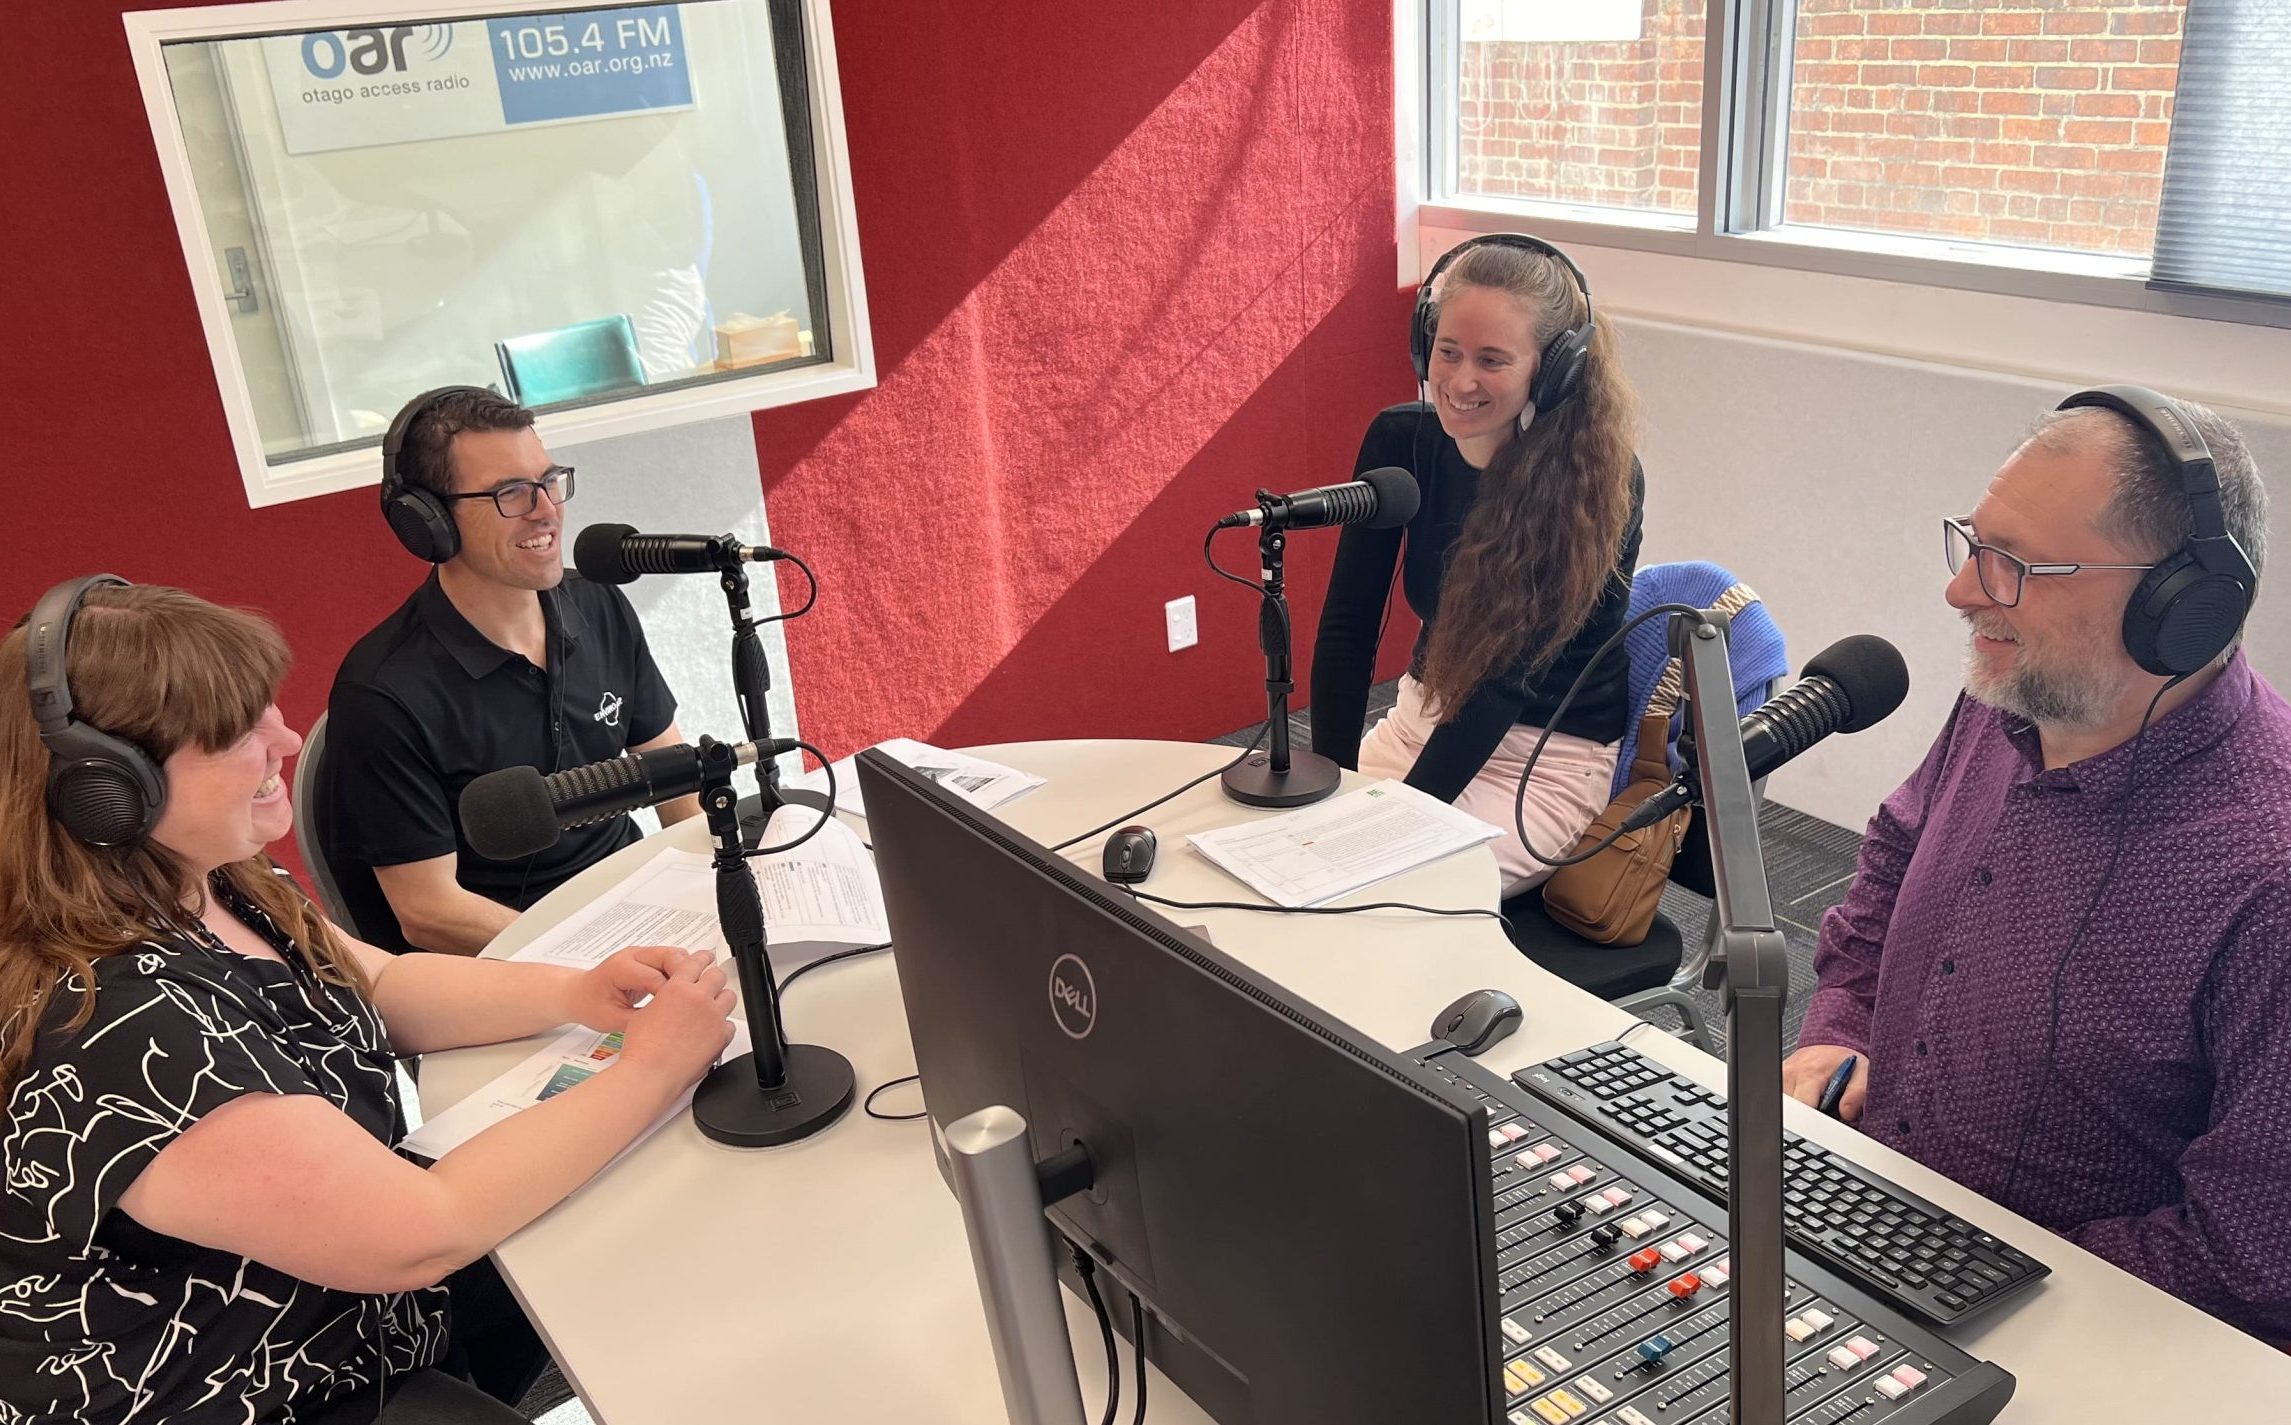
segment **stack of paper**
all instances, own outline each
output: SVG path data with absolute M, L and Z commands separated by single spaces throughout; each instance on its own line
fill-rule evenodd
M 933 747 L 912 739 L 900 738 L 877 743 L 874 747 L 983 809 L 991 809 L 1045 783 L 1044 779 L 992 761 Z M 866 814 L 857 781 L 854 756 L 835 762 L 837 810 L 860 815 Z M 823 792 L 828 788 L 825 772 L 814 770 L 784 780 L 786 784 Z
M 1315 905 L 1500 836 L 1501 830 L 1397 782 L 1385 780 L 1291 813 L 1192 835 L 1188 840 L 1193 849 L 1276 904 L 1292 908 Z

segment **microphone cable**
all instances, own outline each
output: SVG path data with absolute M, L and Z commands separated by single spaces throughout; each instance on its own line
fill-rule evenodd
M 781 560 L 794 564 L 807 580 L 807 595 L 802 605 L 791 611 L 785 611 L 754 620 L 758 626 L 792 620 L 809 612 L 816 602 L 819 588 L 817 579 L 810 567 L 799 556 L 782 551 Z
M 816 822 L 794 839 L 776 846 L 745 849 L 740 853 L 745 860 L 785 852 L 803 844 L 819 833 L 836 814 L 838 798 L 838 779 L 832 762 L 819 747 L 799 739 L 790 739 L 798 749 L 810 752 L 821 764 L 828 781 L 827 795 L 828 804 Z
M 1096 835 L 1113 829 L 1163 804 L 1238 765 L 1259 748 L 1269 733 L 1271 721 L 1269 716 L 1260 726 L 1254 738 L 1236 757 L 1187 782 L 1157 799 L 1102 824 L 1077 834 L 1046 849 L 1054 853 L 1066 850 Z
M 1524 765 L 1515 793 L 1514 808 L 1514 829 L 1524 850 L 1537 862 L 1555 869 L 1575 865 L 1589 860 L 1611 847 L 1626 833 L 1620 825 L 1598 843 L 1578 853 L 1554 858 L 1536 851 L 1528 836 L 1524 818 L 1525 793 L 1534 769 L 1552 733 L 1589 678 L 1630 632 L 1659 615 L 1676 614 L 1702 622 L 1706 611 L 1676 603 L 1652 606 L 1626 621 L 1623 626 L 1600 645 L 1565 692 L 1539 736 Z M 1737 713 L 1731 706 L 1725 712 L 1732 717 Z
M 1288 907 L 1280 905 L 1223 901 L 1189 902 L 1170 899 L 1125 885 L 1120 887 L 1134 899 L 1165 907 L 1191 910 L 1218 909 L 1287 915 L 1346 915 L 1378 910 L 1399 910 L 1444 917 L 1481 917 L 1495 919 L 1509 932 L 1512 927 L 1500 910 L 1477 908 L 1439 908 L 1399 902 L 1379 902 L 1348 906 L 1320 906 Z

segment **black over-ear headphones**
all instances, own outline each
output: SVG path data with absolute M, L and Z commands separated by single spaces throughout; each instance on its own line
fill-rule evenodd
M 2134 589 L 2123 615 L 2122 638 L 2136 664 L 2154 675 L 2176 677 L 2196 672 L 2213 662 L 2234 642 L 2256 593 L 2257 571 L 2226 525 L 2215 464 L 2206 442 L 2176 403 L 2152 389 L 2130 385 L 2115 385 L 2076 392 L 2060 402 L 2056 409 L 2096 406 L 2116 411 L 2156 437 L 2177 464 L 2192 516 L 2189 542 L 2153 565 Z
M 1411 326 L 1411 356 L 1419 384 L 1428 382 L 1437 318 L 1436 292 L 1441 274 L 1462 254 L 1480 246 L 1503 246 L 1547 256 L 1564 266 L 1574 279 L 1584 301 L 1585 321 L 1556 335 L 1543 350 L 1529 390 L 1529 402 L 1539 414 L 1564 404 L 1580 389 L 1587 364 L 1590 344 L 1596 329 L 1588 280 L 1578 266 L 1559 248 L 1527 234 L 1497 233 L 1475 237 L 1446 252 L 1435 264 L 1419 288 Z
M 410 553 L 435 565 L 452 560 L 460 551 L 460 538 L 450 505 L 431 490 L 407 478 L 400 466 L 402 447 L 412 426 L 446 397 L 463 393 L 490 394 L 480 387 L 455 385 L 431 389 L 409 401 L 393 420 L 382 441 L 381 509 L 394 535 Z
M 126 586 L 130 582 L 111 574 L 96 574 L 63 582 L 42 596 L 27 623 L 26 676 L 31 708 L 50 759 L 46 796 L 51 815 L 75 838 L 98 847 L 132 846 L 150 833 L 166 800 L 166 782 L 157 764 L 140 747 L 75 718 L 68 678 L 68 631 L 88 591 L 103 584 Z

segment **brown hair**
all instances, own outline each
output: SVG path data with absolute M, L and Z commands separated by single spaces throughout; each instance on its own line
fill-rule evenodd
M 1454 715 L 1482 683 L 1524 661 L 1532 673 L 1548 665 L 1589 619 L 1615 570 L 1630 512 L 1638 400 L 1621 369 L 1615 337 L 1603 322 L 1594 331 L 1581 384 L 1571 401 L 1534 417 L 1526 431 L 1506 440 L 1482 475 L 1479 496 L 1464 523 L 1442 585 L 1440 609 L 1427 649 L 1423 682 L 1442 721 Z M 1589 319 L 1588 302 L 1562 264 L 1543 254 L 1486 244 L 1461 255 L 1443 276 L 1441 297 L 1463 286 L 1505 291 L 1533 314 L 1534 348 L 1539 353 L 1559 334 Z
M 463 431 L 523 430 L 534 425 L 536 417 L 532 409 L 481 387 L 459 388 L 432 400 L 407 426 L 397 456 L 397 470 L 406 482 L 445 496 L 453 493 L 454 474 L 451 459 L 452 440 Z
M 96 848 L 76 840 L 48 812 L 45 789 L 50 760 L 31 713 L 26 678 L 26 630 L 21 622 L 0 641 L 0 1096 L 28 1062 L 35 1038 L 59 991 L 81 996 L 68 1028 L 84 1025 L 94 1006 L 95 962 L 163 934 L 181 933 L 202 889 L 193 873 L 150 839 L 128 847 Z M 66 671 L 78 718 L 136 745 L 159 763 L 184 746 L 219 752 L 245 738 L 275 699 L 290 657 L 276 626 L 253 612 L 223 608 L 167 587 L 103 585 L 89 591 L 71 628 Z M 267 855 L 219 870 L 237 892 L 276 923 L 323 978 L 366 992 L 366 978 L 314 906 L 276 873 Z

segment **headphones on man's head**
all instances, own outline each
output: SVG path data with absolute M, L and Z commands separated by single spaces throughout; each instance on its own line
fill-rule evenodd
M 95 574 L 63 582 L 43 595 L 27 622 L 26 677 L 31 709 L 51 759 L 46 790 L 49 813 L 76 839 L 97 847 L 131 846 L 150 834 L 166 801 L 166 783 L 160 768 L 141 747 L 75 718 L 68 678 L 68 636 L 77 612 L 90 589 L 106 584 L 125 586 L 130 582 L 113 574 Z
M 1584 301 L 1585 317 L 1582 324 L 1559 333 L 1544 348 L 1530 387 L 1528 402 L 1538 413 L 1547 412 L 1567 402 L 1581 387 L 1596 326 L 1588 281 L 1579 267 L 1558 247 L 1527 234 L 1495 233 L 1473 238 L 1442 254 L 1419 287 L 1410 333 L 1411 358 L 1419 384 L 1428 382 L 1437 321 L 1436 291 L 1441 274 L 1462 254 L 1480 246 L 1504 246 L 1550 257 L 1565 267 L 1574 279 Z
M 2136 664 L 2154 675 L 2175 677 L 2197 672 L 2217 659 L 2234 642 L 2255 595 L 2258 573 L 2226 525 L 2215 464 L 2207 443 L 2174 401 L 2150 389 L 2128 384 L 2082 390 L 2061 401 L 2056 410 L 2093 406 L 2114 410 L 2157 438 L 2177 464 L 2193 518 L 2188 542 L 2153 565 L 2134 589 L 2123 615 L 2122 638 Z
M 489 394 L 483 387 L 452 385 L 428 390 L 407 403 L 393 420 L 384 437 L 381 448 L 382 470 L 380 497 L 382 512 L 396 538 L 410 553 L 435 565 L 452 560 L 460 552 L 460 538 L 450 505 L 431 490 L 407 478 L 400 467 L 402 447 L 412 426 L 445 397 L 463 393 Z

